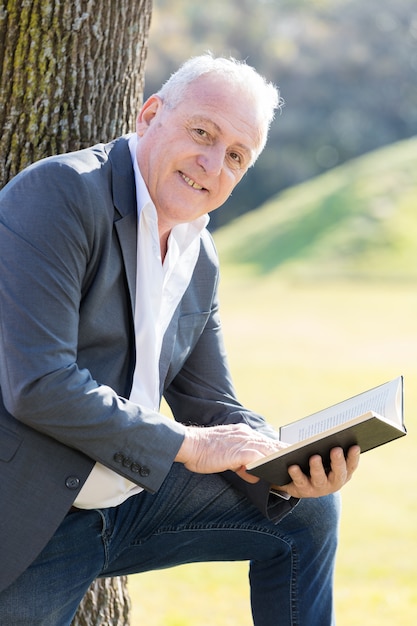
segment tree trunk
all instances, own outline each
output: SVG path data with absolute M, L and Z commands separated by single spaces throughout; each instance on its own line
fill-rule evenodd
M 127 588 L 127 577 L 98 579 L 91 584 L 70 626 L 129 626 L 130 621 L 130 601 Z
M 0 187 L 25 166 L 41 157 L 85 147 L 99 141 L 107 141 L 134 128 L 134 122 L 143 90 L 143 78 L 152 5 L 152 0 L 0 0 Z
M 144 69 L 153 0 L 0 0 L 0 188 L 19 171 L 32 162 L 48 155 L 79 149 L 133 130 L 136 115 L 142 98 Z M 130 603 L 125 578 L 95 580 L 87 593 L 73 622 L 74 626 L 126 626 L 129 622 Z

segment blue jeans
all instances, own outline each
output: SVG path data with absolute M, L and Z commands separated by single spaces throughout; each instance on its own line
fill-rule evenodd
M 144 492 L 132 497 L 118 507 L 69 513 L 39 557 L 10 587 L 0 594 L 0 624 L 16 626 L 68 626 L 86 590 L 95 578 L 143 572 L 193 562 L 246 560 L 250 562 L 250 580 L 252 613 L 255 626 L 329 626 L 334 623 L 332 600 L 333 574 L 339 512 L 338 496 L 303 500 L 277 524 L 268 521 L 239 493 L 219 475 L 199 475 L 188 472 L 181 464 L 175 464 L 158 493 L 153 495 Z

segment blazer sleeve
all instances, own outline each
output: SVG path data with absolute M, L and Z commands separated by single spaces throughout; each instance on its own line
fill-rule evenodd
M 167 475 L 184 438 L 184 427 L 171 419 L 129 401 L 126 395 L 126 383 L 134 361 L 134 343 L 132 339 L 132 313 L 127 293 L 125 268 L 113 221 L 123 219 L 115 210 L 112 194 L 111 168 L 102 151 L 85 150 L 79 155 L 56 157 L 39 162 L 19 175 L 0 192 L 0 382 L 4 405 L 9 415 L 30 427 L 98 461 L 148 490 L 156 491 Z M 133 178 L 125 182 L 134 193 Z M 128 150 L 126 164 L 131 167 Z

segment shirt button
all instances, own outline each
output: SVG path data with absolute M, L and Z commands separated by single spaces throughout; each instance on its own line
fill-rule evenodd
M 80 484 L 80 480 L 78 477 L 74 476 L 70 476 L 66 478 L 65 483 L 66 487 L 71 490 L 77 490 Z

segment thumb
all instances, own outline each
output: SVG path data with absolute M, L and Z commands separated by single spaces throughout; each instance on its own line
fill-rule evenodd
M 257 483 L 260 479 L 259 478 L 248 473 L 245 466 L 241 466 L 238 470 L 235 470 L 235 473 L 241 478 L 247 482 L 253 484 Z

